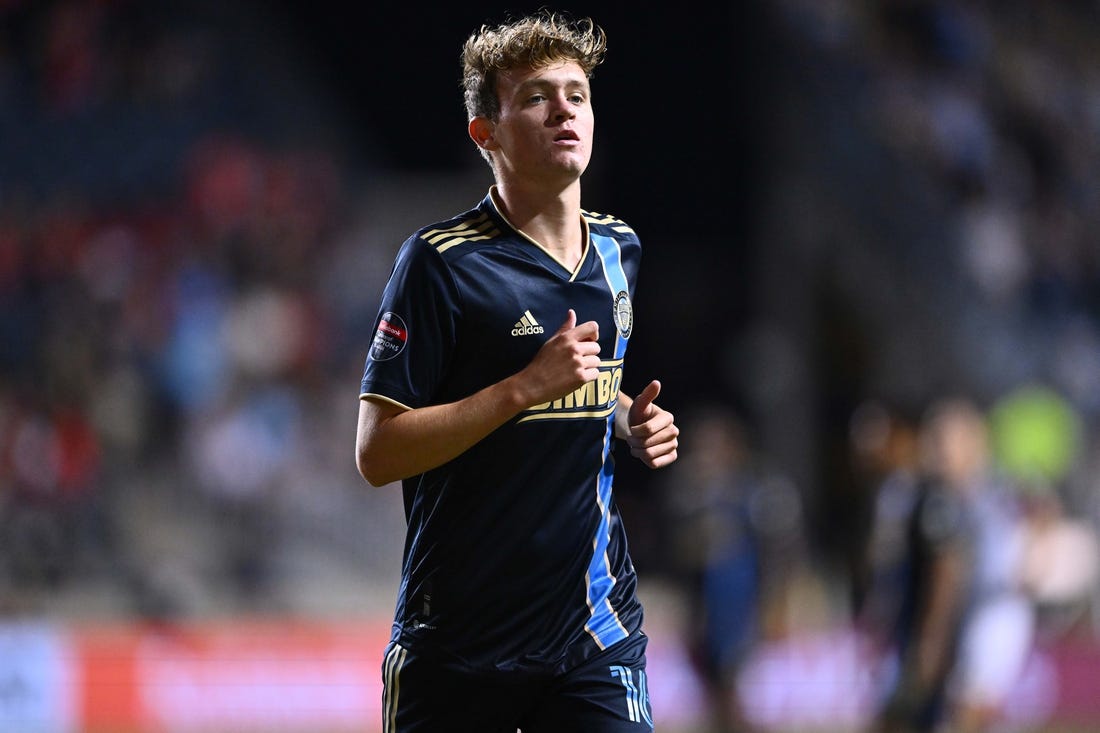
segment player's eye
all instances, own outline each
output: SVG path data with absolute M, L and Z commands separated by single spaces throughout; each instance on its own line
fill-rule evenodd
M 577 93 L 569 96 L 569 100 L 574 104 L 581 104 L 585 101 L 585 97 L 581 94 Z
M 544 102 L 546 99 L 545 95 L 541 94 L 535 94 L 528 97 L 528 104 L 538 104 Z

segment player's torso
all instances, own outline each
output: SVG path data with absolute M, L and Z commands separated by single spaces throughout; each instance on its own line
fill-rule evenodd
M 531 361 L 540 348 L 562 325 L 570 308 L 576 312 L 577 324 L 595 320 L 599 327 L 601 371 L 621 375 L 621 366 L 632 326 L 631 293 L 637 252 L 604 238 L 599 245 L 591 240 L 577 269 L 571 273 L 538 246 L 513 233 L 457 254 L 449 265 L 461 299 L 454 356 L 437 396 L 439 403 L 457 399 L 519 371 Z M 606 377 L 597 387 L 604 387 L 595 396 L 579 394 L 586 408 L 608 407 L 618 393 L 608 393 Z
M 537 654 L 577 642 L 589 613 L 586 580 L 591 571 L 594 538 L 601 534 L 612 537 L 601 571 L 613 576 L 632 572 L 619 527 L 599 529 L 607 519 L 610 486 L 600 496 L 600 477 L 610 459 L 610 423 L 622 381 L 623 359 L 632 328 L 630 300 L 637 264 L 637 248 L 593 232 L 580 265 L 571 273 L 533 243 L 512 232 L 462 249 L 444 248 L 460 303 L 454 351 L 434 402 L 456 400 L 521 370 L 561 325 L 571 307 L 580 322 L 598 322 L 601 363 L 599 378 L 563 398 L 526 410 L 447 465 L 424 475 L 410 491 L 413 524 L 421 530 L 410 547 L 405 625 L 426 637 L 449 637 L 455 626 L 477 630 L 465 640 Z M 632 590 L 632 584 L 624 583 L 620 591 Z M 529 648 L 534 638 L 543 648 Z

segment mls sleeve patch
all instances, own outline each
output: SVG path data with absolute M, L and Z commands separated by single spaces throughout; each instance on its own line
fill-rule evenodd
M 396 357 L 403 351 L 408 341 L 408 330 L 404 321 L 401 317 L 391 311 L 386 311 L 381 317 L 371 346 L 370 355 L 374 361 L 385 361 Z

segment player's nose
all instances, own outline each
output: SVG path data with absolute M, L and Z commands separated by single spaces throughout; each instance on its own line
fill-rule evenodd
M 552 115 L 555 120 L 562 120 L 571 119 L 577 115 L 570 101 L 563 95 L 558 95 L 553 99 Z

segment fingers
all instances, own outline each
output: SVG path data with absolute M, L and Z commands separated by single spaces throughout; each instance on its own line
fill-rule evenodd
M 530 404 L 537 404 L 560 398 L 581 386 L 599 378 L 601 361 L 599 357 L 600 349 L 598 324 L 592 320 L 578 325 L 576 311 L 569 309 L 564 321 L 552 337 L 543 344 L 534 358 L 524 370 L 525 374 L 524 384 L 529 388 L 523 399 Z
M 653 380 L 646 387 L 634 400 L 633 404 L 631 405 L 628 417 L 631 427 L 641 424 L 654 414 L 653 405 L 654 401 L 659 394 L 661 389 L 661 383 L 657 380 Z
M 653 402 L 659 394 L 661 389 L 661 384 L 659 380 L 652 380 L 642 392 L 637 397 L 635 402 L 644 404 L 643 409 Z
M 654 379 L 635 399 L 630 408 L 628 416 L 630 434 L 626 439 L 632 455 L 639 459 L 649 468 L 660 468 L 677 460 L 679 428 L 675 425 L 674 415 L 653 403 L 661 389 L 661 383 Z
M 651 469 L 661 468 L 670 464 L 676 461 L 679 456 L 674 448 L 673 450 L 667 453 L 651 459 L 642 458 L 644 464 Z
M 678 456 L 678 429 L 674 425 L 670 425 L 665 429 L 643 440 L 638 438 L 628 439 L 631 454 L 650 468 L 658 468 L 674 462 Z
M 679 433 L 679 429 L 674 423 L 674 416 L 669 412 L 660 409 L 658 414 L 646 422 L 631 427 L 630 441 L 632 445 L 647 447 L 654 445 L 668 439 L 674 439 Z
M 598 342 L 592 341 L 578 341 L 573 346 L 574 359 L 576 363 L 584 367 L 597 370 L 601 363 L 599 356 L 600 348 Z M 597 375 L 589 375 L 592 379 Z
M 567 316 L 565 321 L 556 332 L 555 336 L 560 335 L 574 328 L 576 324 L 576 312 L 572 309 L 568 309 Z
M 598 341 L 599 335 L 599 327 L 597 321 L 588 321 L 578 326 L 576 312 L 569 308 L 565 322 L 561 325 L 554 336 L 560 336 L 572 331 L 577 341 L 585 342 L 592 341 Z
M 593 342 L 598 341 L 599 335 L 599 327 L 597 321 L 588 321 L 577 326 L 574 332 L 578 341 L 587 342 Z
M 654 454 L 648 451 L 640 451 L 632 450 L 631 454 L 641 460 L 648 468 L 655 469 L 666 466 L 676 461 L 678 457 L 677 449 L 672 446 L 669 450 Z

